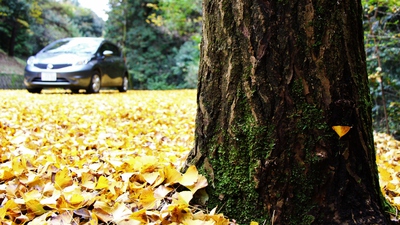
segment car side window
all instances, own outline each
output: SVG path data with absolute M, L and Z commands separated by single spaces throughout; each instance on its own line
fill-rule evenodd
M 107 51 L 105 44 L 103 44 L 99 49 L 98 53 L 97 53 L 99 56 L 103 56 L 103 53 L 106 49 Z
M 110 50 L 113 51 L 113 55 L 119 57 L 121 56 L 120 52 L 118 47 L 112 44 L 109 44 Z
M 120 57 L 121 55 L 120 51 L 118 47 L 114 45 L 109 43 L 106 43 L 104 44 L 100 47 L 100 51 L 99 52 L 101 56 L 103 56 L 103 52 L 106 50 L 112 51 L 113 52 L 113 56 Z

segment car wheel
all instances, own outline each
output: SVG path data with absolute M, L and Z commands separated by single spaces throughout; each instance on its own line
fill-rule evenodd
M 26 90 L 30 93 L 39 93 L 37 94 L 41 93 L 41 90 L 43 89 L 39 88 L 31 88 L 33 89 L 29 88 Z
M 129 89 L 128 88 L 129 81 L 127 76 L 124 76 L 123 78 L 122 85 L 118 88 L 119 92 L 125 92 Z
M 89 93 L 98 93 L 100 91 L 101 85 L 101 79 L 99 73 L 96 71 L 93 75 L 91 79 L 91 81 L 88 88 L 87 88 L 86 92 Z

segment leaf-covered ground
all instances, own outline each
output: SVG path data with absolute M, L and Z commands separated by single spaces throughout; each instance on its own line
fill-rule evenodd
M 47 91 L 43 94 L 30 94 L 23 90 L 12 91 L 0 89 L 0 221 L 4 224 L 171 224 L 230 224 L 229 220 L 214 210 L 204 211 L 189 203 L 195 193 L 202 198 L 208 198 L 200 189 L 207 185 L 207 181 L 192 167 L 184 174 L 179 172 L 194 141 L 194 120 L 196 109 L 196 92 L 192 90 L 168 91 L 131 91 L 122 94 L 112 91 L 105 91 L 97 95 L 67 94 L 63 91 Z M 396 206 L 400 207 L 400 166 L 398 162 L 400 158 L 399 143 L 386 135 L 376 134 L 376 141 L 382 188 L 388 199 Z
M 374 136 L 375 143 L 375 147 L 377 152 L 377 161 L 380 179 L 380 183 L 382 191 L 386 197 L 392 205 L 396 206 L 397 209 L 400 209 L 400 141 L 395 140 L 394 138 L 388 135 L 380 133 L 375 133 Z
M 197 210 L 195 206 L 190 206 L 189 201 L 197 190 L 207 185 L 205 178 L 197 173 L 196 168 L 192 167 L 183 175 L 179 171 L 193 143 L 194 119 L 196 109 L 195 98 L 195 91 L 134 91 L 122 94 L 115 92 L 103 92 L 97 95 L 72 95 L 61 92 L 48 92 L 40 95 L 19 91 L 0 91 L 0 220 L 5 224 L 21 224 L 31 220 L 30 224 L 127 224 L 164 224 L 179 223 L 194 224 L 202 222 L 209 224 L 227 224 L 228 220 L 212 211 L 207 213 Z

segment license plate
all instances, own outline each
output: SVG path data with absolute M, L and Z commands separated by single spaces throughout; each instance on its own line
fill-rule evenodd
M 54 72 L 42 72 L 41 75 L 41 80 L 44 81 L 56 81 L 57 79 L 57 74 Z

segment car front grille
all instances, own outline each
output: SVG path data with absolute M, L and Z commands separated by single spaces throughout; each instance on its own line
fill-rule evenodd
M 52 68 L 48 68 L 50 69 L 59 69 L 67 67 L 72 66 L 72 64 L 52 64 Z M 34 64 L 34 66 L 42 69 L 47 69 L 48 67 L 48 64 Z
M 66 79 L 64 78 L 57 78 L 57 80 L 55 81 L 49 81 L 52 82 L 70 82 Z M 46 81 L 42 81 L 40 77 L 37 77 L 33 79 L 32 82 L 48 82 Z

